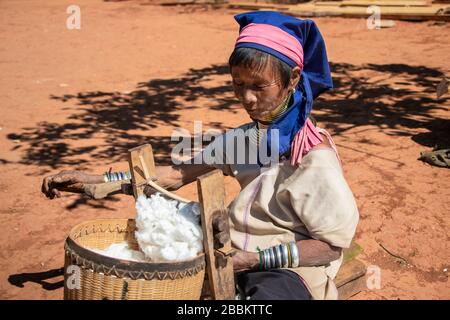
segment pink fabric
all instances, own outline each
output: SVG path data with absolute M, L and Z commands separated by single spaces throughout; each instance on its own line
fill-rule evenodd
M 303 49 L 299 41 L 293 36 L 279 28 L 271 25 L 251 23 L 242 29 L 236 43 L 246 42 L 259 44 L 270 48 L 284 55 L 292 60 L 303 70 Z
M 322 133 L 327 137 L 330 142 L 332 149 L 334 150 L 340 163 L 340 160 L 336 146 L 329 133 L 324 129 L 316 128 L 308 117 L 303 127 L 296 135 L 294 139 L 291 144 L 291 165 L 296 166 L 301 164 L 303 156 L 307 154 L 310 150 L 323 141 Z

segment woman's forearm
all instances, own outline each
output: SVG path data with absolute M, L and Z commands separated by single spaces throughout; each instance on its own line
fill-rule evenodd
M 156 166 L 156 183 L 160 185 L 160 186 L 169 190 L 175 190 L 179 188 L 196 180 L 197 177 L 214 170 L 214 167 L 202 164 L 184 164 L 179 165 L 167 166 Z M 89 184 L 96 184 L 105 182 L 104 175 L 98 175 L 84 174 L 84 183 Z
M 160 185 L 160 186 L 169 190 L 176 190 L 183 186 L 192 182 L 196 180 L 196 178 L 215 169 L 215 168 L 207 165 L 199 164 L 179 164 L 181 165 L 167 166 L 160 166 L 156 167 L 156 172 L 157 178 L 156 183 Z
M 103 175 L 92 175 L 90 174 L 86 176 L 86 184 L 97 184 L 105 182 L 104 177 Z
M 188 184 L 194 181 L 200 176 L 209 172 L 215 170 L 215 168 L 211 166 L 204 164 L 183 164 L 176 167 L 176 169 L 180 171 L 182 175 L 182 179 L 183 185 Z
M 325 242 L 318 240 L 301 240 L 296 242 L 299 252 L 299 266 L 304 267 L 319 266 L 326 265 L 335 260 L 339 259 L 342 249 L 337 247 L 334 247 Z M 234 266 L 235 270 L 245 270 L 258 269 L 260 265 L 259 254 L 257 253 L 244 251 L 236 249 L 236 253 L 233 257 Z
M 337 247 L 332 246 L 327 243 L 323 241 L 310 239 L 312 240 L 303 240 L 297 241 L 297 246 L 299 251 L 300 259 L 300 266 L 317 266 L 326 265 L 335 260 L 339 259 L 342 249 Z

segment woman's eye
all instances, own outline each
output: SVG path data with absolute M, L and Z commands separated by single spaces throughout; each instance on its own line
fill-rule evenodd
M 259 91 L 263 90 L 267 87 L 271 85 L 269 84 L 270 85 L 263 83 L 265 84 L 253 84 L 248 87 L 252 89 L 252 90 Z M 243 82 L 235 81 L 233 81 L 234 86 L 239 87 L 241 87 L 245 85 Z

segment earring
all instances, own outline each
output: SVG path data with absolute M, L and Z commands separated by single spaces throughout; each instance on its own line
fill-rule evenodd
M 292 90 L 293 95 L 296 91 L 296 89 L 294 87 Z

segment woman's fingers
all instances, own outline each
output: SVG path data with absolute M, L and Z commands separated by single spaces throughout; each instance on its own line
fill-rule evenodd
M 44 178 L 41 189 L 44 194 L 49 198 L 52 199 L 55 197 L 59 197 L 62 195 L 58 189 L 59 187 L 66 186 L 70 184 L 79 182 L 76 176 L 76 171 L 62 171 L 56 175 L 52 175 Z
M 73 171 L 65 171 L 65 170 L 52 177 L 52 182 L 55 183 L 59 184 L 64 183 L 73 183 L 78 182 L 78 179 L 76 177 L 76 173 Z
M 58 189 L 54 188 L 51 190 L 51 192 L 54 198 L 55 197 L 60 198 L 61 196 L 61 194 Z
M 44 178 L 42 186 L 42 190 L 46 195 L 50 194 L 50 187 L 53 176 L 49 176 L 45 178 Z
M 65 181 L 65 175 L 63 179 L 63 177 L 61 173 L 59 174 L 58 174 L 52 177 L 51 181 L 54 183 L 61 183 Z
M 48 189 L 47 178 L 44 178 L 41 186 L 41 192 L 45 194 L 46 195 L 47 195 Z

